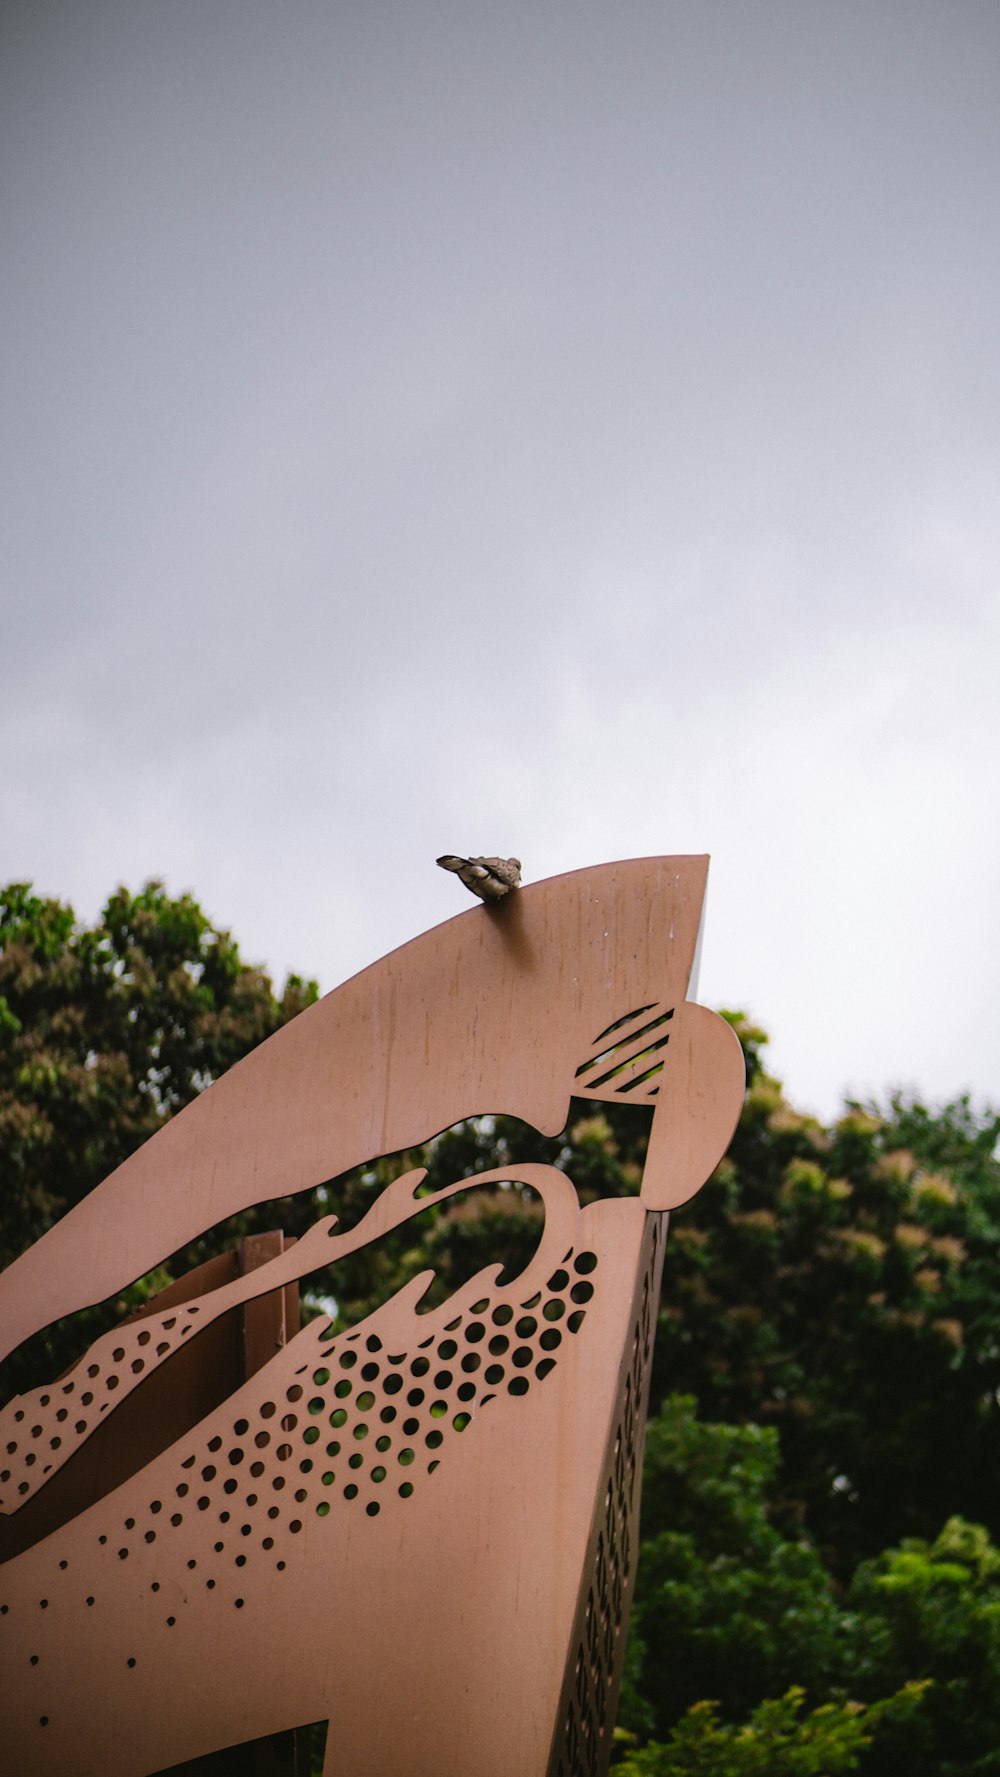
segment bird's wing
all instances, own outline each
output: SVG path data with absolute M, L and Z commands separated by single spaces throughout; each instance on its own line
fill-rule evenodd
M 519 860 L 509 858 L 489 857 L 470 859 L 470 863 L 479 864 L 483 866 L 505 884 L 512 884 L 520 879 L 520 864 Z

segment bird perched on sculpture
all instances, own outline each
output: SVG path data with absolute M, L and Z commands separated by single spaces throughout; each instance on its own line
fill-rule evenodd
M 517 858 L 479 857 L 466 858 L 450 855 L 444 855 L 435 860 L 439 866 L 456 874 L 469 890 L 485 901 L 498 901 L 521 884 L 521 863 Z

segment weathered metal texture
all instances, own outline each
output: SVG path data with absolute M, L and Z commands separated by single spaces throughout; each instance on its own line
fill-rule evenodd
M 625 1653 L 629 1613 L 636 1574 L 643 1449 L 656 1322 L 667 1232 L 667 1214 L 652 1214 L 647 1217 L 628 1324 L 630 1330 L 605 1445 L 601 1488 L 597 1495 L 557 1717 L 547 1777 L 597 1777 L 606 1770 Z
M 24 1550 L 135 1473 L 218 1406 L 300 1329 L 297 1282 L 261 1295 L 260 1279 L 242 1282 L 253 1271 L 295 1248 L 279 1231 L 241 1240 L 236 1251 L 216 1256 L 171 1284 L 116 1328 L 89 1346 L 83 1361 L 55 1382 L 10 1400 L 0 1412 L 0 1562 Z M 198 1339 L 186 1339 L 197 1327 Z
M 644 1097 L 655 1109 L 642 1199 L 580 1206 L 570 1183 L 555 1169 L 526 1164 L 455 1183 L 438 1196 L 512 1178 L 534 1187 L 545 1206 L 540 1243 L 523 1275 L 507 1280 L 491 1265 L 431 1313 L 418 1308 L 431 1274 L 416 1279 L 351 1333 L 334 1336 L 321 1317 L 268 1358 L 268 1335 L 247 1333 L 248 1380 L 116 1488 L 0 1568 L 0 1734 L 18 1772 L 144 1773 L 302 1723 L 328 1719 L 326 1777 L 511 1777 L 587 1777 L 605 1770 L 634 1565 L 645 1395 L 667 1207 L 695 1191 L 726 1147 L 742 1100 L 742 1061 L 732 1032 L 685 997 L 701 912 L 706 859 L 612 864 L 536 885 L 464 914 L 375 965 L 280 1032 L 153 1139 L 0 1280 L 9 1345 L 49 1319 L 110 1292 L 237 1208 L 326 1180 L 362 1161 L 421 1142 L 469 1113 L 507 1112 L 554 1136 L 564 1125 L 571 1097 Z M 58 1384 L 14 1408 L 1 1482 L 7 1511 L 33 1495 L 37 1469 L 51 1473 L 28 1512 L 55 1487 L 65 1437 L 83 1454 L 104 1400 L 161 1386 L 236 1309 L 291 1288 L 294 1281 L 421 1211 L 419 1172 L 389 1185 L 360 1226 L 342 1236 L 329 1217 L 253 1271 L 117 1331 Z

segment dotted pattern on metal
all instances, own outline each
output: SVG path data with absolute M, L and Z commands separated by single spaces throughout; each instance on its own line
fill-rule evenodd
M 77 1777 L 136 1777 L 306 1722 L 328 1721 L 324 1777 L 541 1777 L 600 1777 L 606 1763 L 634 1571 L 643 1424 L 666 1209 L 698 1189 L 726 1148 L 743 1093 L 739 1046 L 728 1026 L 684 999 L 700 918 L 706 859 L 611 864 L 531 886 L 424 935 L 303 1014 L 166 1127 L 0 1279 L 0 1305 L 7 1348 L 48 1319 L 104 1295 L 233 1211 L 425 1140 L 465 1115 L 502 1110 L 553 1136 L 563 1127 L 572 1096 L 646 1100 L 654 1110 L 642 1197 L 581 1205 L 564 1174 L 532 1164 L 456 1181 L 435 1197 L 515 1178 L 539 1191 L 545 1218 L 534 1258 L 516 1279 L 489 1265 L 438 1309 L 420 1311 L 433 1273 L 418 1275 L 356 1330 L 335 1337 L 322 1317 L 268 1357 L 285 1333 L 255 1335 L 246 1381 L 186 1419 L 168 1416 L 173 1444 L 137 1441 L 142 1463 L 90 1505 L 72 1504 L 73 1468 L 96 1424 L 104 1440 L 116 1407 L 135 1391 L 123 1420 L 216 1338 L 202 1333 L 239 1305 L 282 1304 L 297 1280 L 418 1215 L 423 1173 L 398 1178 L 347 1235 L 328 1216 L 289 1247 L 277 1235 L 262 1263 L 108 1335 L 63 1379 L 10 1406 L 1 1422 L 0 1491 L 6 1511 L 33 1513 L 63 1487 L 71 1512 L 0 1566 L 0 1742 L 20 1777 L 72 1769 Z
M 97 1539 L 98 1548 L 112 1547 L 122 1563 L 159 1541 L 156 1559 L 166 1575 L 186 1568 L 206 1590 L 242 1611 L 253 1564 L 263 1560 L 277 1574 L 287 1573 L 292 1552 L 288 1539 L 300 1535 L 307 1514 L 326 1519 L 342 1505 L 355 1505 L 371 1518 L 407 1499 L 447 1460 L 447 1446 L 503 1388 L 510 1397 L 524 1396 L 556 1368 L 563 1339 L 579 1333 L 595 1288 L 596 1253 L 569 1251 L 541 1290 L 518 1302 L 522 1286 L 479 1299 L 444 1327 L 444 1334 L 423 1339 L 409 1352 L 386 1352 L 381 1336 L 362 1328 L 324 1344 L 322 1324 L 306 1329 L 294 1343 L 294 1356 L 313 1348 L 280 1399 L 257 1400 L 253 1420 L 241 1415 L 177 1462 L 177 1484 L 114 1524 L 110 1505 Z M 87 1591 L 87 1567 L 60 1557 L 40 1579 L 50 1596 L 38 1600 L 37 1611 L 57 1610 L 69 1586 L 79 1593 L 102 1633 L 102 1599 Z M 216 1537 L 209 1558 L 202 1553 L 205 1538 L 190 1532 L 202 1512 Z M 37 1726 L 48 1728 L 56 1701 L 42 1703 Z M 156 1612 L 162 1581 L 149 1580 L 150 1609 Z M 168 1630 L 177 1626 L 179 1617 L 163 1606 L 158 1613 Z M 42 1656 L 36 1650 L 26 1654 L 27 1666 L 37 1667 Z M 26 1644 L 37 1650 L 42 1638 L 28 1630 Z M 0 1616 L 8 1616 L 11 1606 L 0 1594 Z M 128 1653 L 124 1665 L 132 1671 L 137 1656 Z
M 407 944 L 304 1011 L 171 1120 L 4 1273 L 0 1281 L 0 1355 L 55 1318 L 108 1297 L 210 1228 L 256 1203 L 315 1187 L 375 1157 L 419 1145 L 468 1115 L 506 1111 L 553 1137 L 564 1127 L 578 1064 L 590 1053 L 595 1034 L 640 1004 L 679 1005 L 686 993 L 701 915 L 708 859 L 682 856 L 608 864 L 530 885 L 489 907 L 477 906 Z
M 613 1417 L 613 1431 L 605 1465 L 603 1494 L 584 1568 L 573 1655 L 567 1677 L 549 1777 L 602 1777 L 608 1767 L 627 1636 L 628 1616 L 636 1569 L 643 1446 L 657 1306 L 663 1265 L 666 1217 L 650 1216 L 644 1243 L 630 1348 Z

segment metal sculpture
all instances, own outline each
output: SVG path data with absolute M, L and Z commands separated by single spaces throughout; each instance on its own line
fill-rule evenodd
M 526 1164 L 449 1185 L 437 1198 L 503 1179 L 531 1185 L 544 1203 L 544 1227 L 529 1266 L 510 1280 L 493 1264 L 431 1312 L 418 1310 L 433 1273 L 424 1273 L 347 1334 L 315 1319 L 217 1407 L 113 1490 L 0 1567 L 0 1745 L 16 1772 L 135 1777 L 302 1723 L 328 1720 L 325 1777 L 588 1777 L 606 1770 L 634 1571 L 646 1396 L 668 1210 L 696 1192 L 726 1149 L 743 1098 L 743 1056 L 728 1025 L 686 998 L 701 920 L 708 859 L 684 856 L 612 864 L 541 882 L 456 918 L 406 945 L 304 1012 L 161 1130 L 0 1278 L 4 1351 L 56 1317 L 104 1298 L 225 1217 L 253 1203 L 317 1186 L 376 1156 L 416 1146 L 470 1114 L 507 1112 L 552 1137 L 564 1129 L 572 1097 L 648 1103 L 654 1111 L 640 1198 L 580 1205 L 571 1182 L 556 1168 Z M 0 1414 L 0 1510 L 13 1513 L 57 1483 L 61 1465 L 132 1391 L 161 1385 L 236 1304 L 263 1299 L 420 1212 L 420 1172 L 390 1184 L 357 1228 L 341 1234 L 332 1215 L 262 1265 L 106 1335 L 66 1376 Z

